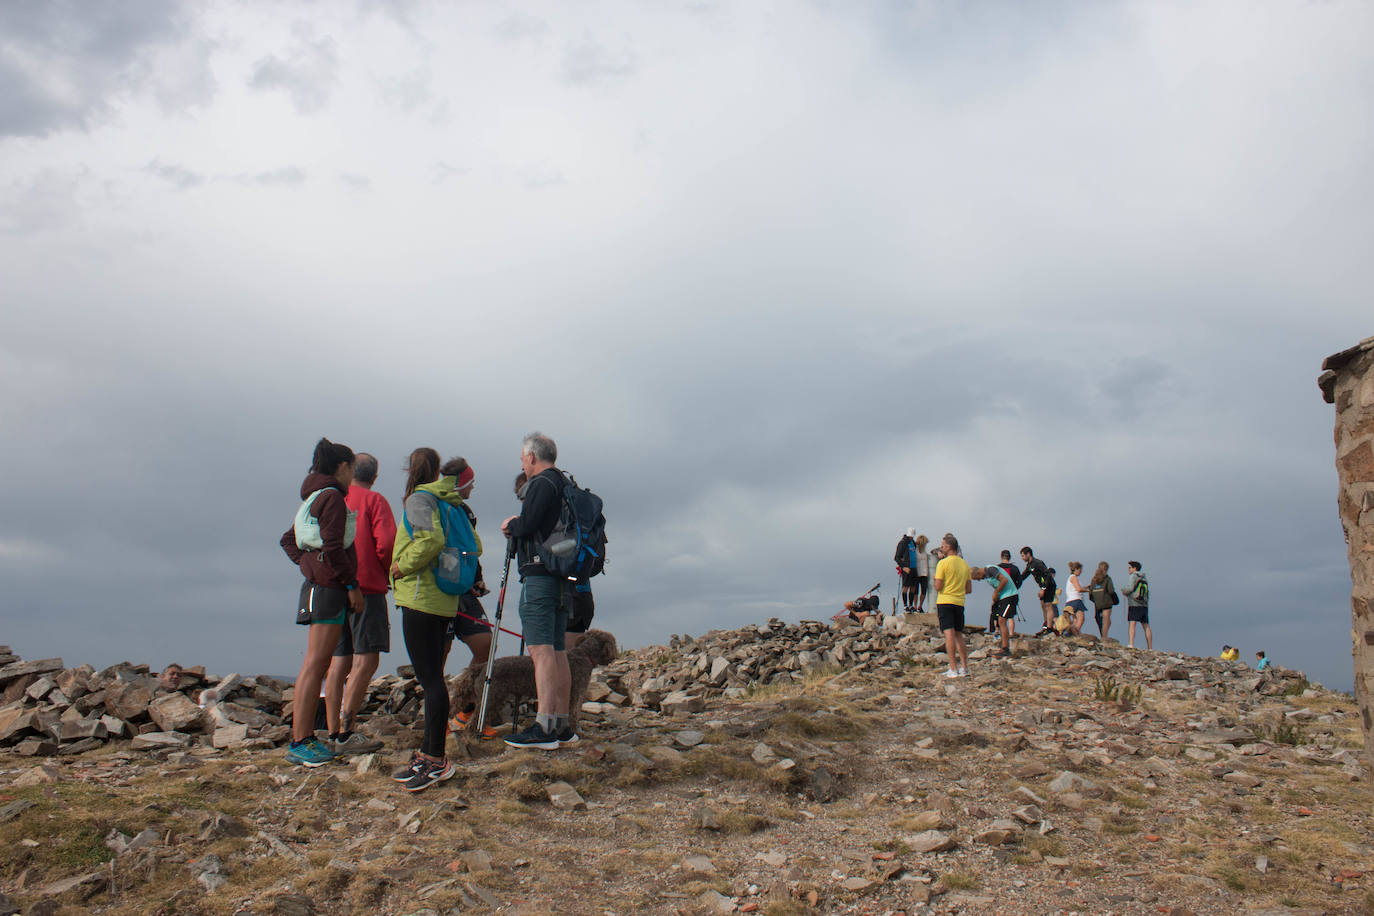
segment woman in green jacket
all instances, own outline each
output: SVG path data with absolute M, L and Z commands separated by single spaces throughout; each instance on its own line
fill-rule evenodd
M 423 693 L 425 727 L 421 747 L 413 756 L 410 764 L 393 773 L 393 778 L 413 793 L 452 776 L 456 770 L 444 755 L 450 702 L 442 668 L 448 628 L 458 609 L 460 597 L 443 592 L 435 581 L 434 566 L 447 542 L 441 519 L 441 501 L 460 508 L 463 502 L 454 477 L 440 475 L 440 456 L 433 448 L 419 448 L 410 454 L 404 504 L 405 524 L 397 530 L 391 570 L 393 594 L 402 618 L 403 640 Z

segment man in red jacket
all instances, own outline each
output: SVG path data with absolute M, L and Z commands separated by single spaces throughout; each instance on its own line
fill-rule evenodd
M 354 718 L 362 706 L 371 680 L 379 665 L 379 653 L 389 652 L 390 640 L 387 595 L 389 588 L 388 574 L 397 530 L 392 510 L 385 497 L 371 489 L 378 472 L 378 460 L 368 453 L 359 453 L 355 458 L 353 483 L 346 495 L 347 507 L 357 515 L 355 546 L 359 590 L 363 593 L 365 605 L 362 614 L 350 614 L 342 630 L 325 683 L 325 711 L 333 751 L 339 755 L 367 753 L 381 748 L 381 743 L 353 731 Z

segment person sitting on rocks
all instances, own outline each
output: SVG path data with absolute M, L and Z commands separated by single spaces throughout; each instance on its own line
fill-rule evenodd
M 1257 661 L 1255 670 L 1264 671 L 1269 667 L 1270 661 L 1265 651 L 1261 650 L 1256 652 L 1256 657 Z
M 1219 657 L 1224 660 L 1231 661 L 1236 661 L 1239 657 L 1239 649 L 1229 645 L 1224 645 Z
M 183 668 L 179 664 L 173 663 L 167 666 L 161 673 L 159 677 L 159 684 L 161 688 L 171 691 L 175 691 L 179 689 L 181 683 L 183 672 Z
M 871 616 L 882 616 L 878 610 L 879 602 L 879 596 L 871 594 L 867 594 L 853 600 L 845 602 L 844 607 L 847 613 L 848 617 L 861 624 Z

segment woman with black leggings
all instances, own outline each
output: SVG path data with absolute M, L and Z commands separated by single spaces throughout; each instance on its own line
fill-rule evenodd
M 443 670 L 448 628 L 459 607 L 459 596 L 442 591 L 435 580 L 435 566 L 447 542 L 441 514 L 450 510 L 445 505 L 461 508 L 462 498 L 457 489 L 455 477 L 440 474 L 440 457 L 433 448 L 420 448 L 411 453 L 404 501 L 404 522 L 397 532 L 391 571 L 396 604 L 401 613 L 404 642 L 424 696 L 424 735 L 420 749 L 414 753 L 410 763 L 391 774 L 409 791 L 417 792 L 454 775 L 455 769 L 445 756 L 449 701 Z

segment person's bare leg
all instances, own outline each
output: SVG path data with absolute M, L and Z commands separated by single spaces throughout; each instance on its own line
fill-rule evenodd
M 325 711 L 328 734 L 333 735 L 340 733 L 341 710 L 346 680 L 353 660 L 352 656 L 336 656 L 331 656 L 330 664 L 324 681 L 325 693 Z
M 1101 637 L 1104 642 L 1107 640 L 1109 634 L 1111 621 L 1111 611 L 1109 607 L 1102 612 L 1102 618 Z
M 492 639 L 490 632 L 482 632 L 467 637 L 463 640 L 473 655 L 468 667 L 484 669 L 490 654 Z
M 946 645 L 946 649 L 949 665 L 949 670 L 953 671 L 957 669 L 957 647 L 955 638 L 957 632 L 953 629 L 947 629 L 943 631 Z
M 341 731 L 352 731 L 354 719 L 364 703 L 371 680 L 379 665 L 379 653 L 354 654 L 344 692 L 339 729 Z
M 564 715 L 568 714 L 570 703 L 571 675 L 565 651 L 555 651 L 551 645 L 528 647 L 535 669 L 535 676 L 539 714 Z
M 1147 622 L 1142 624 L 1147 645 L 1147 650 L 1152 650 L 1152 630 L 1150 624 Z
M 1128 648 L 1134 648 L 1134 642 L 1136 627 L 1136 621 L 1128 621 Z
M 342 624 L 311 624 L 309 628 L 306 654 L 294 686 L 292 732 L 293 740 L 300 741 L 313 735 L 320 685 L 329 669 L 333 651 L 337 645 Z

